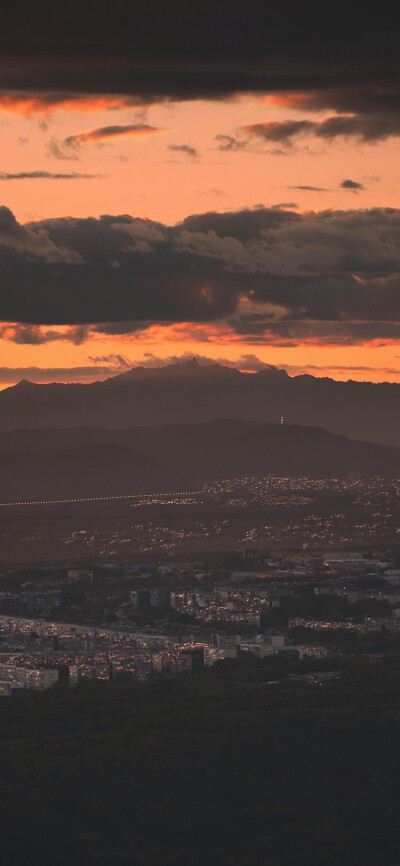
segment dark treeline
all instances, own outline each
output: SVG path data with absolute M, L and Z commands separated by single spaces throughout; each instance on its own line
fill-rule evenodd
M 147 684 L 83 685 L 72 690 L 62 685 L 46 693 L 2 700 L 0 712 L 0 857 L 5 864 L 32 866 L 66 866 L 76 862 L 88 866 L 329 866 L 393 866 L 398 860 L 400 659 L 397 651 L 372 660 L 362 656 L 348 663 L 340 678 L 318 685 L 288 679 L 274 684 L 282 673 L 280 660 L 247 657 L 219 663 L 209 670 L 171 681 L 160 679 Z

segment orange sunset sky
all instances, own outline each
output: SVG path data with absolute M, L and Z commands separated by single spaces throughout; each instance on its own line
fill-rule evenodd
M 399 194 L 398 131 L 390 129 L 378 134 L 328 131 L 333 118 L 348 121 L 351 111 L 307 102 L 307 95 L 272 92 L 229 94 L 222 98 L 170 99 L 136 107 L 122 97 L 98 94 L 69 96 L 53 105 L 36 95 L 8 93 L 4 88 L 0 97 L 0 202 L 29 233 L 33 224 L 35 243 L 49 230 L 36 227 L 39 222 L 67 217 L 84 220 L 104 215 L 127 215 L 174 229 L 181 248 L 216 259 L 225 256 L 222 274 L 235 273 L 242 267 L 228 227 L 223 233 L 224 253 L 213 244 L 219 232 L 207 226 L 201 237 L 181 235 L 180 223 L 191 215 L 273 210 L 297 215 L 318 234 L 321 226 L 309 213 L 339 211 L 344 241 L 332 232 L 338 247 L 346 245 L 348 213 L 398 208 Z M 144 327 L 117 330 L 93 328 L 87 318 L 61 319 L 26 317 L 4 319 L 0 327 L 0 388 L 26 377 L 34 381 L 88 381 L 116 373 L 131 365 L 191 355 L 235 362 L 241 369 L 256 369 L 258 361 L 285 367 L 291 375 L 303 372 L 343 379 L 400 381 L 400 351 L 397 331 L 383 326 L 394 321 L 395 286 L 386 288 L 396 271 L 398 250 L 397 224 L 390 227 L 390 252 L 385 253 L 385 219 L 380 229 L 373 219 L 372 238 L 380 240 L 380 248 L 364 268 L 362 257 L 368 258 L 369 240 L 362 232 L 353 271 L 350 252 L 345 267 L 357 292 L 347 311 L 315 313 L 318 280 L 309 306 L 298 299 L 292 309 L 274 291 L 265 301 L 245 285 L 238 291 L 236 307 L 188 320 L 170 315 L 147 317 Z M 274 258 L 273 273 L 289 281 L 299 276 L 291 262 L 304 242 L 304 255 L 298 267 L 302 274 L 328 274 L 305 230 L 305 241 L 291 237 Z M 257 273 L 271 273 L 266 256 L 272 242 L 264 230 L 246 248 L 249 287 L 262 240 L 264 261 L 256 266 Z M 238 326 L 237 321 L 267 315 L 267 321 L 278 320 L 286 322 L 287 333 Z M 365 316 L 361 287 L 378 278 L 369 316 Z M 350 318 L 357 332 L 342 337 L 328 322 L 342 323 Z M 338 253 L 329 266 L 329 280 L 341 279 L 343 264 Z M 382 327 L 374 331 L 373 324 L 380 320 L 380 291 L 387 291 L 389 313 L 382 311 Z M 149 248 L 143 230 L 135 250 L 147 255 Z M 31 261 L 37 252 L 27 244 L 26 261 Z M 71 268 L 85 256 L 73 251 Z M 343 287 L 344 306 L 350 289 Z M 208 283 L 201 288 L 204 298 L 209 290 Z M 67 261 L 63 240 L 61 260 Z M 325 250 L 332 243 L 324 238 Z

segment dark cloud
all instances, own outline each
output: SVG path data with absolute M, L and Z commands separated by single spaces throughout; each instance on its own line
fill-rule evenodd
M 332 140 L 338 137 L 352 137 L 364 142 L 373 142 L 400 135 L 400 109 L 399 116 L 357 115 L 334 115 L 319 121 L 301 120 L 268 121 L 242 126 L 242 132 L 251 138 L 257 138 L 270 142 L 279 142 L 288 147 L 292 146 L 293 139 L 310 135 L 327 140 Z
M 314 134 L 322 138 L 331 139 L 340 136 L 357 138 L 364 142 L 373 142 L 386 139 L 400 134 L 400 116 L 397 118 L 375 115 L 357 115 L 341 116 L 339 115 L 330 117 L 316 125 L 314 129 Z
M 282 347 L 291 347 L 306 343 L 319 345 L 323 344 L 332 346 L 357 345 L 374 342 L 380 346 L 393 341 L 398 342 L 400 338 L 400 322 L 356 322 L 352 321 L 342 322 L 306 321 L 271 322 L 260 316 L 257 319 L 253 316 L 245 316 L 229 322 L 235 333 L 248 343 L 255 345 L 264 345 L 269 343 Z
M 242 127 L 242 131 L 249 136 L 263 139 L 267 141 L 276 142 L 280 142 L 286 145 L 290 145 L 292 138 L 301 135 L 314 133 L 318 125 L 312 121 L 304 120 L 287 120 L 282 122 L 273 121 L 263 122 L 247 125 Z
M 333 111 L 339 115 L 350 117 L 356 115 L 367 118 L 393 118 L 393 130 L 398 130 L 399 106 L 399 82 L 393 76 L 390 85 L 387 80 L 379 84 L 379 69 L 376 73 L 376 81 L 372 85 L 366 80 L 353 86 L 346 87 L 342 86 L 319 89 L 312 87 L 308 88 L 304 91 L 285 95 L 279 98 L 279 104 L 298 110 L 310 112 Z
M 236 93 L 261 92 L 297 92 L 359 88 L 361 81 L 370 87 L 387 86 L 387 82 L 396 81 L 399 62 L 397 28 L 394 21 L 396 8 L 392 0 L 384 0 L 378 5 L 365 5 L 361 14 L 339 0 L 331 10 L 313 0 L 300 4 L 292 1 L 273 5 L 251 0 L 233 0 L 228 5 L 204 0 L 189 5 L 182 0 L 161 4 L 153 0 L 146 3 L 128 3 L 124 0 L 106 0 L 95 5 L 74 0 L 64 5 L 44 0 L 39 5 L 22 0 L 19 4 L 10 5 L 2 23 L 0 38 L 0 89 L 10 101 L 29 97 L 51 107 L 72 100 L 77 103 L 81 94 L 119 96 L 123 104 L 147 103 L 158 99 L 223 98 Z
M 36 180 L 50 179 L 55 180 L 66 180 L 99 178 L 103 175 L 94 174 L 74 173 L 54 173 L 46 171 L 38 170 L 36 171 L 25 172 L 23 171 L 14 173 L 2 172 L 0 170 L 0 181 L 21 180 L 31 179 Z
M 396 118 L 383 115 L 363 115 L 337 116 L 332 116 L 319 123 L 314 125 L 313 132 L 316 136 L 327 139 L 333 139 L 340 136 L 356 138 L 363 142 L 374 142 L 396 136 L 400 135 L 400 114 Z
M 194 158 L 198 156 L 198 151 L 194 147 L 184 144 L 179 145 L 177 144 L 168 144 L 168 149 L 176 152 L 180 152 L 190 157 Z
M 0 306 L 2 322 L 22 322 L 6 338 L 24 342 L 43 342 L 55 339 L 85 340 L 87 326 L 92 325 L 99 334 L 137 333 L 155 323 L 164 325 L 187 322 L 231 328 L 250 339 L 302 340 L 314 336 L 329 342 L 371 339 L 394 339 L 400 336 L 400 253 L 399 249 L 400 211 L 388 208 L 300 213 L 279 208 L 258 208 L 235 212 L 192 215 L 174 227 L 124 215 L 82 219 L 50 219 L 21 226 L 10 211 L 0 207 Z M 66 324 L 72 328 L 67 335 L 47 328 Z
M 373 143 L 400 135 L 400 87 L 397 74 L 392 77 L 393 84 L 379 83 L 379 67 L 377 67 L 375 82 L 371 84 L 367 82 L 353 86 L 328 87 L 316 90 L 312 85 L 301 93 L 297 92 L 282 94 L 271 99 L 280 105 L 302 112 L 324 112 L 333 110 L 335 114 L 320 121 L 300 120 L 293 123 L 302 124 L 290 129 L 291 121 L 279 124 L 274 123 L 268 131 L 268 124 L 258 124 L 259 134 L 268 140 L 268 134 L 273 134 L 288 145 L 297 134 L 306 133 L 328 140 L 341 136 L 353 138 L 365 143 Z
M 281 144 L 285 149 L 275 149 L 266 151 L 273 155 L 285 155 L 297 140 L 310 136 L 328 141 L 332 141 L 338 137 L 352 138 L 364 143 L 373 143 L 400 135 L 400 88 L 398 98 L 398 115 L 394 114 L 387 115 L 383 114 L 365 114 L 333 115 L 320 121 L 316 121 L 308 119 L 291 119 L 280 121 L 270 120 L 246 125 L 240 128 L 237 136 L 219 134 L 214 137 L 219 151 L 249 150 L 252 143 L 260 142 L 277 144 Z M 287 103 L 289 107 L 301 109 L 304 101 L 289 97 Z
M 247 209 L 222 213 L 213 211 L 207 213 L 190 215 L 180 224 L 182 228 L 191 232 L 206 233 L 210 231 L 214 232 L 218 237 L 223 238 L 227 236 L 235 238 L 245 243 L 264 232 L 276 229 L 283 224 L 287 224 L 292 220 L 296 219 L 295 215 L 282 213 L 277 209 L 266 209 L 261 206 L 254 209 Z
M 70 327 L 63 331 L 49 330 L 39 325 L 35 325 L 22 323 L 13 323 L 15 324 L 0 325 L 0 339 L 4 339 L 22 345 L 40 345 L 57 341 L 65 341 L 80 345 L 87 339 L 88 333 L 88 327 L 81 325 Z
M 392 0 L 383 0 L 378 6 L 365 3 L 361 14 L 340 0 L 332 8 L 313 0 L 300 4 L 292 0 L 276 5 L 255 0 L 238 0 L 217 4 L 208 0 L 188 4 L 183 0 L 172 0 L 168 3 L 128 3 L 124 0 L 104 0 L 96 5 L 74 1 L 62 5 L 45 0 L 36 5 L 29 0 L 8 7 L 0 30 L 0 108 L 43 116 L 56 108 L 67 107 L 77 109 L 138 108 L 162 101 L 204 99 L 231 99 L 242 94 L 268 95 L 283 104 L 304 112 L 333 111 L 329 118 L 311 120 L 307 117 L 263 124 L 247 140 L 238 135 L 218 135 L 217 146 L 220 151 L 245 150 L 254 137 L 284 145 L 268 152 L 277 155 L 286 154 L 293 141 L 307 134 L 329 142 L 341 136 L 372 144 L 400 134 L 400 94 L 397 7 Z M 78 138 L 73 135 L 69 146 L 53 138 L 48 144 L 50 155 L 60 159 L 70 158 Z
M 346 179 L 341 182 L 340 187 L 344 189 L 348 189 L 354 191 L 358 191 L 363 190 L 365 189 L 364 185 L 356 181 L 350 179 Z

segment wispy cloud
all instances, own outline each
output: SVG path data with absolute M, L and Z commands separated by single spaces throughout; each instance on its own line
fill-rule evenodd
M 318 187 L 319 186 L 305 185 L 293 185 L 286 188 L 290 189 L 294 189 L 298 190 L 305 191 L 324 192 L 329 191 L 328 188 Z
M 63 160 L 79 160 L 79 148 L 86 143 L 98 143 L 109 140 L 116 139 L 123 137 L 150 135 L 166 131 L 150 125 L 146 123 L 137 123 L 133 124 L 123 125 L 116 124 L 97 128 L 68 136 L 62 140 L 57 139 L 54 135 L 46 144 L 46 146 L 49 156 Z
M 98 356 L 88 356 L 88 360 L 95 364 L 109 364 L 122 369 L 129 369 L 133 366 L 133 362 L 121 354 L 111 353 L 110 354 Z
M 119 369 L 115 370 L 110 366 L 101 366 L 81 366 L 66 368 L 62 368 L 19 367 L 15 368 L 9 367 L 0 367 L 0 385 L 11 385 L 25 379 L 35 383 L 41 383 L 60 382 L 64 383 L 75 382 L 89 382 L 107 378 L 121 371 Z
M 199 152 L 193 147 L 189 145 L 185 144 L 168 144 L 168 149 L 175 152 L 180 152 L 191 158 L 195 158 L 199 156 Z
M 40 170 L 28 172 L 24 171 L 12 173 L 0 171 L 0 181 L 27 180 L 27 179 L 36 180 L 50 179 L 51 180 L 67 180 L 99 178 L 104 176 L 99 174 L 88 174 L 75 172 L 67 173 L 56 173 Z
M 218 134 L 214 137 L 217 142 L 217 149 L 223 152 L 232 151 L 237 151 L 244 150 L 248 144 L 247 140 L 241 140 L 233 136 L 225 134 Z
M 206 190 L 198 190 L 198 191 L 201 195 L 205 195 L 207 196 L 212 195 L 217 197 L 220 198 L 230 197 L 230 194 L 224 190 L 219 188 L 213 187 Z
M 89 142 L 96 142 L 126 136 L 134 136 L 149 135 L 162 132 L 162 129 L 146 124 L 136 124 L 120 125 L 116 124 L 97 128 L 72 135 L 65 138 L 63 144 L 68 147 L 72 147 Z
M 61 141 L 54 136 L 52 136 L 50 140 L 45 145 L 49 156 L 57 159 L 66 160 L 70 160 L 75 161 L 79 160 L 79 156 L 75 148 L 72 152 L 71 148 L 66 148 L 62 141 Z

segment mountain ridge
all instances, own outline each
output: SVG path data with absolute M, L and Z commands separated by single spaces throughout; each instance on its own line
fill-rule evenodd
M 160 426 L 164 424 L 207 422 L 217 417 L 228 419 L 234 418 L 262 423 L 277 423 L 282 415 L 289 423 L 304 426 L 320 426 L 332 432 L 360 440 L 400 446 L 400 384 L 393 383 L 345 382 L 305 375 L 292 377 L 284 370 L 273 367 L 249 374 L 219 364 L 203 365 L 190 361 L 163 367 L 137 367 L 102 381 L 87 383 L 30 383 L 25 380 L 0 392 L 0 431 L 24 428 L 63 428 L 86 427 L 128 429 L 135 426 Z

